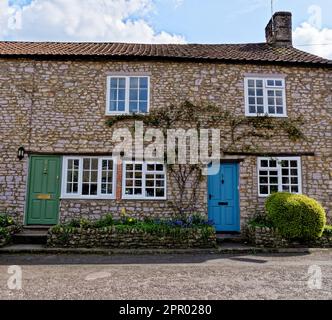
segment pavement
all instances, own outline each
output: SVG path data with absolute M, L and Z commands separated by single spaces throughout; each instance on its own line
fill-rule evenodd
M 7 299 L 328 299 L 332 299 L 332 249 L 307 252 L 288 253 L 220 254 L 213 253 L 151 254 L 116 254 L 106 255 L 90 253 L 86 254 L 45 253 L 41 254 L 27 253 L 0 253 L 0 299 Z M 21 289 L 9 289 L 8 284 L 13 284 L 13 277 L 18 277 L 22 273 Z
M 256 247 L 241 243 L 234 243 L 228 242 L 220 244 L 215 248 L 208 248 L 170 249 L 171 248 L 163 249 L 125 249 L 93 248 L 66 248 L 62 247 L 57 248 L 47 247 L 43 245 L 34 244 L 30 245 L 26 244 L 14 244 L 5 246 L 0 248 L 0 254 L 21 254 L 25 253 L 36 254 L 96 254 L 105 255 L 124 254 L 128 255 L 155 254 L 240 254 L 253 253 L 251 254 L 260 253 L 308 253 L 318 251 L 325 251 L 330 249 L 320 248 L 297 247 L 291 248 L 276 248 Z

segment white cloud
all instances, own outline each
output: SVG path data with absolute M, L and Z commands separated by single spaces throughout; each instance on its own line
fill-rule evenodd
M 173 0 L 175 7 L 176 8 L 177 8 L 183 5 L 184 1 L 185 0 Z
M 299 45 L 298 48 L 309 52 L 316 55 L 330 59 L 332 59 L 332 29 L 322 27 L 322 12 L 320 6 L 310 6 L 308 9 L 308 13 L 311 14 L 308 21 L 304 22 L 293 31 L 293 37 L 295 45 Z
M 164 31 L 156 32 L 144 19 L 153 9 L 153 0 L 34 0 L 29 4 L 22 7 L 8 5 L 8 0 L 0 0 L 0 39 L 35 41 L 39 40 L 44 41 L 107 41 L 130 42 L 155 43 L 184 43 L 185 39 L 182 36 L 170 34 Z

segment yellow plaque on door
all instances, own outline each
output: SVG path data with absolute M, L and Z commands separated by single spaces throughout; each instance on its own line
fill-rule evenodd
M 37 199 L 46 200 L 51 199 L 51 194 L 38 194 L 37 197 Z

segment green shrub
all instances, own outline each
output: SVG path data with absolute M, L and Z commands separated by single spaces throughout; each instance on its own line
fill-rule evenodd
M 112 226 L 114 223 L 113 217 L 112 214 L 109 213 L 104 217 L 102 219 L 98 220 L 95 222 L 93 224 L 94 227 L 99 228 Z
M 271 228 L 273 227 L 273 223 L 271 222 L 267 216 L 260 213 L 258 213 L 252 217 L 248 222 L 249 227 L 250 226 L 257 227 L 267 227 Z
M 282 236 L 288 239 L 309 240 L 317 238 L 321 236 L 326 222 L 326 214 L 324 208 L 315 200 L 304 195 L 293 194 L 284 192 L 271 194 L 267 199 L 265 205 L 267 216 L 278 230 L 281 235 Z
M 15 222 L 13 218 L 6 214 L 0 214 L 0 227 L 6 227 L 12 225 L 16 224 L 15 223 Z
M 327 236 L 332 236 L 332 225 L 326 225 L 324 228 L 323 234 Z

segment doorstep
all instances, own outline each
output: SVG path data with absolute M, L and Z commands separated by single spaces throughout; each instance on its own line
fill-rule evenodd
M 33 254 L 91 254 L 110 255 L 123 254 L 127 255 L 158 254 L 248 254 L 271 253 L 310 253 L 320 251 L 325 251 L 332 250 L 332 248 L 268 248 L 256 247 L 240 244 L 230 243 L 217 246 L 216 248 L 207 248 L 201 249 L 197 248 L 181 249 L 118 249 L 96 248 L 50 248 L 43 245 L 34 244 L 18 244 L 10 245 L 0 248 L 0 254 L 24 254 L 28 253 Z

